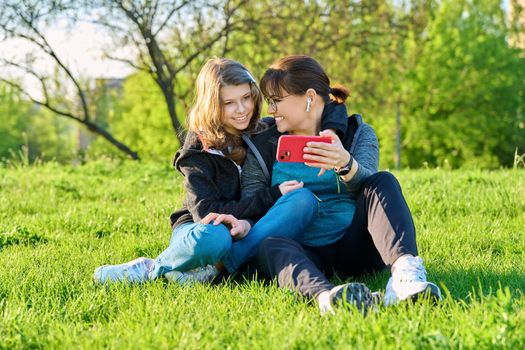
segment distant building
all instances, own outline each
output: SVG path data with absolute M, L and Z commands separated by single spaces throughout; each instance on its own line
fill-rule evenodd
M 125 79 L 121 78 L 99 78 L 97 79 L 96 80 L 96 89 L 104 89 L 107 91 L 115 91 L 119 96 L 119 98 L 122 94 L 123 90 L 123 86 Z

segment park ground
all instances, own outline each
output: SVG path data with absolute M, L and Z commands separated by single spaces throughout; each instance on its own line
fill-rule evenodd
M 386 349 L 525 349 L 525 171 L 521 169 L 489 171 L 426 169 L 394 172 L 402 186 L 416 223 L 420 255 L 424 258 L 429 279 L 440 284 L 445 298 L 437 306 L 425 301 L 380 309 L 364 317 L 355 310 L 338 310 L 334 316 L 320 317 L 317 307 L 266 281 L 239 278 L 212 285 L 177 286 L 160 280 L 138 286 L 97 287 L 92 282 L 93 269 L 98 265 L 123 262 L 141 256 L 155 257 L 165 248 L 170 238 L 169 214 L 182 204 L 184 194 L 182 178 L 171 167 L 135 162 L 116 162 L 106 161 L 77 166 L 11 164 L 0 169 L 0 349 L 101 348 L 124 349 Z M 385 273 L 363 279 L 374 290 L 384 289 L 389 274 Z

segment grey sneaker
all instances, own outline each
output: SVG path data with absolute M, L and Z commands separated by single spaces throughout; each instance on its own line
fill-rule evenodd
M 206 265 L 208 266 L 196 268 L 185 272 L 175 271 L 171 271 L 163 275 L 168 281 L 177 283 L 183 285 L 194 283 L 208 283 L 212 281 L 219 274 L 219 270 L 215 266 L 211 265 Z
M 126 263 L 118 265 L 104 265 L 95 269 L 93 278 L 94 278 L 95 283 L 100 284 L 115 282 L 142 283 L 149 280 L 148 275 L 154 264 L 154 260 L 142 257 Z
M 321 313 L 323 315 L 327 313 L 334 313 L 334 306 L 345 307 L 354 306 L 365 315 L 369 309 L 373 308 L 381 303 L 381 294 L 377 293 L 372 293 L 366 285 L 361 283 L 349 283 L 334 287 L 327 293 L 321 293 L 318 300 Z

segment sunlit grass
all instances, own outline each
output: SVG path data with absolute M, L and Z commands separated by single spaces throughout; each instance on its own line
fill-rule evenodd
M 257 280 L 231 279 L 219 285 L 182 287 L 158 281 L 139 286 L 113 286 L 107 289 L 94 286 L 91 279 L 94 267 L 106 263 L 118 263 L 142 256 L 155 257 L 169 242 L 169 213 L 183 203 L 182 179 L 169 167 L 135 163 L 93 163 L 80 167 L 65 167 L 52 164 L 0 168 L 0 349 L 22 348 L 217 349 L 287 349 L 353 348 L 362 349 L 470 348 L 483 349 L 503 348 L 516 349 L 525 347 L 525 298 L 521 290 L 525 284 L 525 171 L 519 169 L 490 172 L 429 170 L 396 172 L 416 222 L 420 252 L 425 261 L 430 279 L 440 283 L 446 298 L 437 307 L 425 302 L 382 309 L 365 317 L 356 312 L 340 311 L 331 317 L 321 317 L 316 307 L 271 283 Z M 364 279 L 372 289 L 383 289 L 388 277 L 386 273 Z

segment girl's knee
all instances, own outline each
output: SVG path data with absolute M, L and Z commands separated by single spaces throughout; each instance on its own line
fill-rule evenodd
M 194 250 L 195 254 L 215 258 L 218 260 L 228 253 L 231 247 L 232 239 L 229 230 L 225 225 L 221 224 L 217 225 L 210 224 L 206 225 L 199 225 L 193 230 L 192 234 L 195 244 Z

